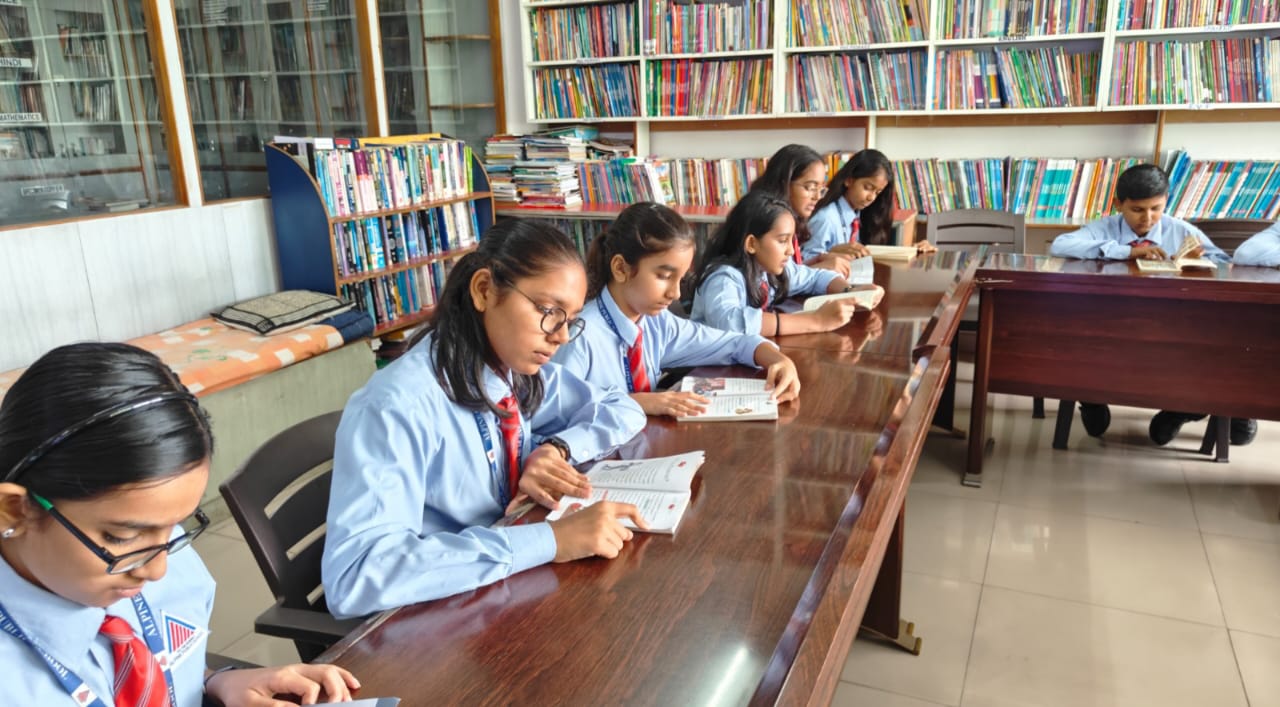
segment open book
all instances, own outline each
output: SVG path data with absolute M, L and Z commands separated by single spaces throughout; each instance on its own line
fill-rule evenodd
M 1192 258 L 1187 256 L 1202 245 L 1201 241 L 1193 234 L 1188 234 L 1181 243 L 1177 252 L 1168 260 L 1148 260 L 1140 259 L 1135 262 L 1140 272 L 1178 272 L 1185 269 L 1197 269 L 1216 270 L 1217 266 L 1214 262 L 1202 257 Z
M 873 258 L 863 258 L 853 259 L 850 263 L 850 273 L 846 281 L 854 285 L 859 285 L 872 284 L 874 280 L 874 265 Z
M 880 302 L 884 295 L 884 289 L 877 285 L 859 285 L 856 289 L 846 292 L 811 297 L 804 301 L 803 311 L 812 311 L 819 308 L 828 301 L 847 299 L 853 299 L 860 309 L 874 309 Z
M 913 245 L 902 246 L 886 245 L 866 245 L 865 247 L 873 259 L 878 260 L 896 260 L 905 261 L 914 258 L 918 253 L 918 249 Z
M 710 399 L 710 403 L 703 413 L 696 415 L 677 417 L 680 422 L 691 421 L 700 422 L 727 421 L 778 420 L 777 402 L 770 399 L 772 394 L 765 389 L 764 379 L 686 376 L 680 381 L 679 392 L 692 392 Z
M 651 533 L 673 534 L 690 501 L 692 479 L 705 460 L 705 451 L 696 451 L 678 455 L 650 459 L 608 460 L 597 462 L 585 473 L 592 486 L 591 498 L 562 497 L 558 509 L 548 514 L 547 521 L 554 521 L 566 515 L 604 500 L 634 504 L 647 524 Z M 622 524 L 634 530 L 639 530 L 629 519 L 622 519 Z

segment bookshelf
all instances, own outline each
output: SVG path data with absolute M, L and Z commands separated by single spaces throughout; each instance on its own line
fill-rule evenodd
M 429 319 L 452 263 L 470 251 L 493 223 L 494 212 L 487 174 L 465 142 L 435 134 L 377 138 L 303 138 L 266 145 L 265 152 L 282 288 L 335 293 L 374 316 L 378 336 L 410 327 Z
M 174 202 L 165 135 L 161 119 L 146 18 L 141 0 L 118 2 L 0 3 L 0 172 L 5 186 L 0 189 L 0 227 Z

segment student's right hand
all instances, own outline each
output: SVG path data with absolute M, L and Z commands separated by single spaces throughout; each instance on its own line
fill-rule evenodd
M 856 300 L 851 299 L 829 300 L 814 312 L 817 318 L 822 321 L 827 331 L 836 329 L 847 323 L 857 310 Z
M 206 686 L 206 694 L 227 707 L 288 707 L 293 704 L 312 705 L 321 702 L 346 702 L 351 700 L 351 690 L 359 689 L 360 683 L 349 671 L 335 666 L 322 664 L 297 664 L 275 668 L 231 670 L 211 675 Z M 277 700 L 275 695 L 291 695 L 295 701 Z
M 1153 245 L 1146 245 L 1142 246 L 1131 246 L 1131 251 L 1130 255 L 1131 259 L 1162 260 L 1168 259 L 1168 255 L 1159 246 Z
M 602 501 L 583 509 L 566 515 L 555 521 L 549 521 L 556 540 L 556 551 L 554 562 L 560 563 L 598 555 L 610 559 L 617 557 L 625 542 L 633 538 L 633 532 L 619 522 L 618 517 L 627 517 L 638 527 L 645 529 L 649 527 L 633 504 Z
M 534 502 L 554 511 L 558 506 L 558 499 L 565 495 L 580 497 L 590 496 L 591 489 L 589 481 L 563 458 L 562 452 L 552 445 L 544 444 L 535 448 L 526 459 L 517 490 L 528 495 Z
M 631 396 L 640 406 L 647 415 L 678 417 L 701 414 L 711 401 L 706 397 L 690 392 L 667 391 L 654 393 L 635 393 Z
M 850 265 L 851 259 L 848 255 L 844 255 L 833 252 L 828 252 L 822 254 L 809 263 L 810 267 L 837 272 L 842 277 L 847 278 L 850 273 Z
M 835 245 L 831 248 L 831 252 L 840 255 L 847 256 L 851 258 L 856 259 L 868 256 L 870 252 L 863 244 L 855 242 L 849 242 Z

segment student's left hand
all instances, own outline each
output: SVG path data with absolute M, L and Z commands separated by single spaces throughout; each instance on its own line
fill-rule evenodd
M 915 242 L 917 252 L 922 254 L 935 252 L 939 249 L 926 240 Z
M 868 256 L 870 252 L 863 244 L 856 242 L 851 242 L 836 245 L 831 248 L 831 252 L 839 255 L 843 255 L 851 258 L 856 259 Z
M 591 487 L 585 476 L 572 467 L 563 457 L 562 452 L 554 446 L 545 444 L 535 448 L 526 459 L 522 475 L 519 482 L 519 492 L 526 494 L 535 502 L 553 511 L 558 507 L 560 498 L 566 495 L 581 498 L 590 497 Z
M 766 388 L 771 390 L 773 397 L 777 402 L 782 403 L 795 399 L 798 395 L 801 387 L 797 370 L 793 361 L 789 358 L 784 356 L 781 360 L 769 365 L 766 371 Z
M 312 705 L 322 702 L 347 702 L 351 700 L 351 691 L 359 689 L 360 683 L 350 672 L 337 666 L 318 664 L 296 664 L 275 668 L 230 670 L 212 675 L 206 686 L 206 693 L 228 707 L 288 707 L 295 704 Z M 293 696 L 297 702 L 274 699 L 276 695 Z
M 818 269 L 829 270 L 836 272 L 843 278 L 847 278 L 850 273 L 850 257 L 833 252 L 827 252 L 819 256 L 809 263 L 810 267 Z
M 1189 258 L 1198 258 L 1202 257 L 1205 252 L 1203 246 L 1196 246 L 1196 247 L 1183 255 L 1182 257 Z

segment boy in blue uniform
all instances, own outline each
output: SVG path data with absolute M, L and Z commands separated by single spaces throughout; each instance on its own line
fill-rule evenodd
M 1235 250 L 1232 261 L 1235 265 L 1250 266 L 1275 267 L 1280 266 L 1280 222 L 1278 222 L 1249 238 Z

